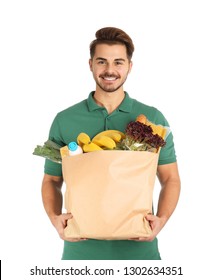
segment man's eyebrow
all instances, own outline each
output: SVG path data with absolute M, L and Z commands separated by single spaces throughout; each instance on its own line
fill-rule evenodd
M 122 58 L 119 58 L 115 59 L 115 61 L 124 61 L 126 60 Z
M 101 57 L 97 57 L 96 60 L 101 60 L 106 61 L 107 59 Z M 125 61 L 125 59 L 121 58 L 117 58 L 113 61 Z
M 106 59 L 101 57 L 97 57 L 96 60 L 102 60 L 106 61 Z

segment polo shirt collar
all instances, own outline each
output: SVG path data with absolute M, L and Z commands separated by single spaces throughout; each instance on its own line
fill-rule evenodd
M 122 102 L 117 109 L 117 110 L 125 112 L 131 112 L 132 108 L 133 99 L 130 98 L 127 92 L 125 92 L 125 97 Z M 89 95 L 87 101 L 87 103 L 89 111 L 93 111 L 103 109 L 103 107 L 99 106 L 95 101 L 93 97 L 94 91 L 92 91 Z
M 130 98 L 128 93 L 126 91 L 125 93 L 125 97 L 120 105 L 119 104 L 118 110 L 120 111 L 127 112 L 131 112 L 132 108 L 133 99 Z

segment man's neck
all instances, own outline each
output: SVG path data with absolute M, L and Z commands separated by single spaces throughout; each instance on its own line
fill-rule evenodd
M 118 108 L 118 107 L 122 102 L 125 96 L 125 94 L 123 90 L 115 92 L 110 92 L 112 93 L 107 92 L 99 91 L 96 90 L 93 97 L 94 97 L 95 102 L 100 106 L 105 107 L 108 113 L 109 114 L 110 114 Z

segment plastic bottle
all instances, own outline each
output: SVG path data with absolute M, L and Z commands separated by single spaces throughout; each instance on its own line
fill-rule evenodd
M 78 145 L 77 144 L 76 142 L 70 142 L 68 145 L 69 153 L 71 156 L 78 155 L 78 154 L 82 154 L 83 152 L 82 148 Z

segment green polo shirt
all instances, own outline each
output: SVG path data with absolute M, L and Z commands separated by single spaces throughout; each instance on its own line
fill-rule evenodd
M 125 92 L 125 98 L 116 110 L 109 115 L 105 108 L 96 104 L 93 97 L 94 92 L 90 92 L 88 98 L 58 113 L 53 122 L 50 129 L 49 138 L 63 147 L 72 141 L 76 141 L 77 137 L 80 132 L 86 132 L 91 138 L 103 130 L 114 129 L 124 132 L 127 125 L 130 121 L 134 121 L 138 115 L 143 114 L 152 122 L 156 124 L 160 124 L 164 126 L 169 126 L 167 121 L 160 111 L 153 107 L 144 104 L 134 99 L 130 98 L 127 92 Z M 91 240 L 76 242 L 64 242 L 64 249 L 62 259 L 83 260 L 93 259 L 97 260 L 134 259 L 141 260 L 152 259 L 160 259 L 157 243 L 157 239 L 151 242 L 140 242 L 124 240 L 117 241 L 97 240 Z M 164 148 L 162 148 L 159 157 L 158 165 L 172 163 L 176 161 L 176 157 L 175 152 L 172 133 L 170 133 L 166 140 L 166 144 Z M 47 174 L 57 176 L 62 176 L 62 170 L 61 165 L 50 161 L 46 159 L 44 172 Z

